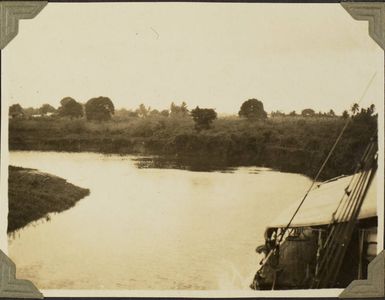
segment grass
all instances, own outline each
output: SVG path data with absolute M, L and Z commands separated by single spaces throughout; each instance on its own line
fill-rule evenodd
M 9 166 L 9 186 L 8 191 L 9 203 L 8 226 L 8 234 L 25 226 L 31 222 L 48 216 L 48 213 L 61 212 L 74 206 L 76 202 L 83 198 L 89 194 L 89 190 L 75 186 L 64 179 L 32 169 L 27 169 L 13 166 Z
M 72 120 L 55 118 L 28 119 L 10 119 L 9 143 L 12 150 L 92 151 L 106 153 L 135 154 L 154 154 L 172 158 L 190 164 L 198 163 L 202 165 L 213 163 L 217 166 L 230 167 L 255 165 L 269 167 L 282 171 L 301 173 L 310 177 L 314 176 L 346 121 L 343 117 L 312 117 L 288 116 L 271 118 L 254 122 L 234 116 L 220 118 L 214 121 L 211 129 L 195 132 L 193 120 L 189 117 L 174 117 L 153 116 L 145 118 L 132 117 L 114 119 L 105 123 L 89 122 L 83 119 Z M 354 117 L 321 177 L 326 179 L 343 174 L 351 174 L 369 140 L 377 131 L 377 117 L 372 116 L 363 118 Z

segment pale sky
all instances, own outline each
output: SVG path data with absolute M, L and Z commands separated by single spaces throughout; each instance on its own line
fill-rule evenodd
M 197 106 L 215 108 L 218 113 L 237 113 L 242 102 L 250 98 L 257 98 L 263 101 L 266 111 L 279 110 L 286 112 L 308 108 L 325 111 L 333 108 L 338 114 L 358 100 L 373 74 L 378 73 L 363 102 L 362 106 L 382 103 L 384 98 L 384 51 L 368 36 L 368 22 L 356 21 L 338 4 L 289 4 L 141 3 L 49 3 L 35 19 L 20 21 L 19 33 L 2 52 L 2 99 L 9 104 L 19 103 L 24 107 L 38 107 L 45 103 L 58 107 L 61 99 L 69 95 L 82 103 L 95 96 L 106 96 L 111 98 L 117 108 L 136 109 L 141 102 L 157 109 L 168 108 L 171 102 L 187 102 L 189 109 Z

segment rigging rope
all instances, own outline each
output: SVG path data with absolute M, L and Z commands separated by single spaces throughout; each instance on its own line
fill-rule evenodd
M 368 146 L 361 162 L 360 172 L 354 175 L 358 178 L 353 186 L 353 190 L 349 193 L 347 198 L 340 213 L 340 218 L 332 225 L 333 227 L 328 236 L 327 240 L 322 249 L 322 257 L 318 267 L 319 271 L 312 285 L 313 288 L 323 288 L 332 287 L 336 284 L 336 280 L 343 262 L 344 257 L 353 234 L 355 223 L 357 219 L 369 187 L 376 171 L 377 163 L 377 149 L 376 144 L 373 140 Z
M 290 220 L 284 229 L 279 233 L 279 238 L 278 236 L 272 249 L 271 249 L 261 265 L 259 269 L 260 270 L 262 269 L 279 247 L 283 239 L 293 220 L 302 206 L 308 195 L 314 186 L 336 147 L 342 137 L 352 119 L 348 117 L 341 131 L 336 139 L 327 156 L 323 162 L 312 182 Z M 377 73 L 376 71 L 372 76 L 365 88 L 362 94 L 357 103 L 359 105 L 364 98 Z
M 347 119 L 340 133 L 336 139 L 327 156 L 323 162 L 312 182 L 294 213 L 290 220 L 284 229 L 284 230 L 281 231 L 280 236 L 278 241 L 278 245 L 280 244 L 287 230 L 290 226 L 293 220 L 302 206 L 308 195 L 314 186 L 330 158 L 334 151 L 337 145 L 341 139 L 347 127 L 351 121 L 351 118 L 347 118 Z M 366 94 L 375 77 L 377 73 L 375 72 L 372 76 L 370 80 L 364 90 L 357 104 L 361 103 L 361 102 Z

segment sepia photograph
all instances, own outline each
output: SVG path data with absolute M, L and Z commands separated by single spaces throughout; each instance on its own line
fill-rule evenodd
M 100 292 L 126 291 L 161 292 L 209 292 L 229 291 L 257 295 L 261 292 L 328 289 L 337 295 L 354 281 L 368 279 L 368 266 L 383 249 L 384 205 L 384 49 L 369 35 L 368 22 L 355 20 L 340 3 L 240 3 L 105 2 L 101 3 L 49 3 L 32 19 L 19 21 L 18 34 L 1 50 L 2 161 L 1 204 L 3 221 L 1 250 L 15 263 L 17 278 L 28 280 L 45 295 L 63 295 L 59 291 Z

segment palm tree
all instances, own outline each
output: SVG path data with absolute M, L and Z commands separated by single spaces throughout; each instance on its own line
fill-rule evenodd
M 375 111 L 375 105 L 373 104 L 372 103 L 368 109 L 369 114 L 372 115 Z
M 354 115 L 359 111 L 359 107 L 358 103 L 354 103 L 351 108 L 352 114 Z

